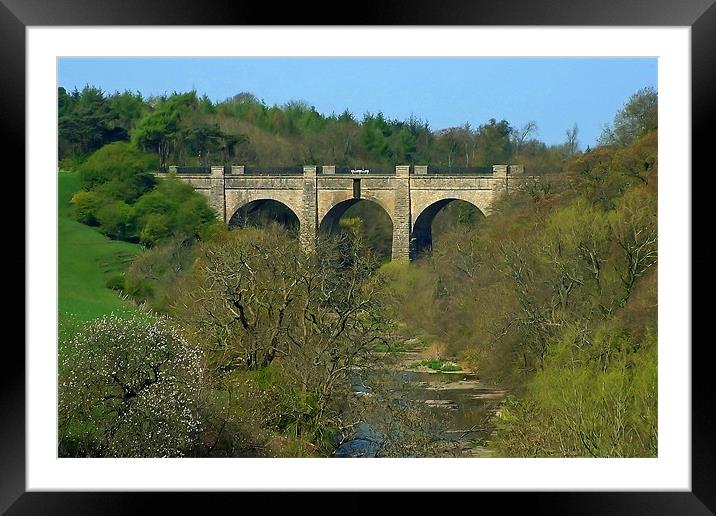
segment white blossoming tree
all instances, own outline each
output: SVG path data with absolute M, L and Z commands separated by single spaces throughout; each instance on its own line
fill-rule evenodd
M 165 457 L 187 455 L 200 428 L 197 407 L 203 372 L 200 351 L 192 346 L 164 322 L 136 317 L 128 319 L 108 316 L 94 321 L 62 345 L 59 373 L 59 450 L 61 456 L 119 457 Z

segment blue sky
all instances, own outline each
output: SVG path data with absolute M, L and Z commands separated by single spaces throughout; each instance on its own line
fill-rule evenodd
M 215 101 L 223 100 L 240 92 L 250 92 L 270 105 L 283 104 L 291 100 L 305 100 L 322 113 L 341 112 L 347 108 L 359 117 L 365 113 L 382 111 L 389 118 L 405 119 L 412 115 L 428 122 L 433 130 L 470 123 L 474 128 L 492 118 L 509 121 L 516 128 L 533 119 L 538 125 L 537 137 L 548 144 L 563 143 L 567 128 L 578 125 L 580 146 L 594 145 L 605 124 L 609 123 L 631 94 L 645 86 L 657 86 L 657 58 L 61 58 L 58 65 L 58 84 L 70 90 L 89 84 L 110 92 L 127 90 L 138 91 L 147 96 L 194 89 Z

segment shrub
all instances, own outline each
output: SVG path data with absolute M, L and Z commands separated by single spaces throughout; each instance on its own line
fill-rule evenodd
M 151 299 L 155 294 L 156 290 L 152 281 L 147 278 L 137 278 L 129 274 L 125 280 L 124 291 L 136 300 L 142 301 Z
M 125 281 L 125 277 L 124 273 L 115 273 L 107 278 L 105 285 L 108 288 L 113 290 L 122 291 L 124 288 Z
M 79 168 L 85 161 L 87 156 L 79 155 L 71 155 L 60 158 L 58 165 L 59 170 L 74 171 L 79 169 Z
M 97 214 L 101 230 L 110 237 L 120 239 L 129 239 L 134 235 L 135 231 L 133 212 L 132 207 L 121 201 L 115 201 L 113 202 L 107 202 L 98 209 Z
M 95 192 L 79 191 L 72 196 L 70 203 L 73 208 L 73 216 L 80 222 L 89 225 L 95 226 L 99 224 L 97 213 L 102 203 L 102 196 Z
M 139 237 L 141 242 L 145 244 L 151 244 L 172 235 L 172 220 L 168 215 L 160 213 L 149 213 L 144 216 L 141 222 L 141 226 L 139 230 Z
M 115 142 L 105 146 L 93 153 L 79 169 L 81 187 L 85 190 L 95 190 L 103 185 L 103 192 L 117 199 L 131 203 L 154 185 L 154 179 L 150 172 L 158 167 L 157 157 L 143 152 L 127 142 Z
M 203 195 L 194 191 L 192 187 L 174 178 L 160 180 L 156 188 L 140 197 L 134 205 L 136 221 L 140 239 L 144 244 L 153 245 L 173 235 L 180 237 L 195 237 L 199 235 L 203 225 L 216 221 L 215 212 L 210 208 L 206 199 Z
M 180 277 L 190 271 L 195 255 L 192 241 L 179 238 L 172 238 L 144 252 L 136 258 L 128 268 L 125 281 L 125 292 L 139 302 L 147 302 L 153 310 L 160 312 L 167 312 L 170 301 L 174 298 Z

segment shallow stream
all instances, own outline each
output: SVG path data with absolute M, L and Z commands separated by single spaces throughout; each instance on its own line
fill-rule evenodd
M 414 367 L 419 358 L 417 351 L 402 353 L 394 365 L 388 366 L 388 374 L 394 377 L 399 387 L 406 393 L 409 400 L 424 403 L 437 422 L 438 431 L 435 437 L 437 441 L 435 456 L 440 456 L 440 440 L 458 456 L 473 457 L 485 457 L 491 455 L 484 445 L 492 430 L 491 420 L 504 399 L 506 392 L 483 384 L 475 373 L 465 371 L 447 372 L 439 372 L 433 371 L 424 366 Z M 336 457 L 375 457 L 380 448 L 382 436 L 371 427 L 371 414 L 368 413 L 349 438 L 339 446 L 334 455 Z M 371 389 L 363 383 L 360 377 L 356 377 L 352 390 L 356 396 L 372 396 Z

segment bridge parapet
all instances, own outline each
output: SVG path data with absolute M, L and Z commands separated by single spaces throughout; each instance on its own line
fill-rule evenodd
M 484 166 L 463 167 L 455 166 L 409 165 L 398 165 L 394 167 L 380 166 L 362 167 L 354 167 L 330 165 L 317 166 L 313 165 L 295 166 L 260 166 L 238 165 L 210 166 L 184 166 L 170 165 L 166 171 L 157 171 L 156 175 L 161 176 L 167 173 L 182 176 L 210 176 L 214 177 L 243 175 L 260 176 L 301 176 L 314 170 L 316 175 L 380 176 L 422 176 L 431 175 L 460 177 L 481 176 L 505 177 L 509 175 L 524 174 L 524 166 L 515 164 L 498 164 L 490 167 Z

